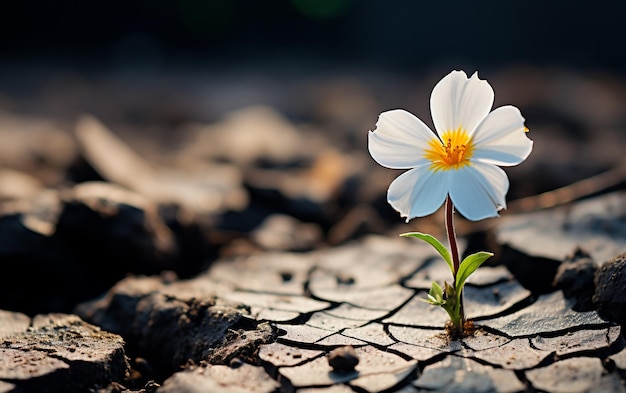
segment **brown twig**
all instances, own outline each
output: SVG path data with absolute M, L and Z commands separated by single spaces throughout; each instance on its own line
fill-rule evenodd
M 620 165 L 610 170 L 577 182 L 552 190 L 532 196 L 523 198 L 510 202 L 507 211 L 513 213 L 533 211 L 552 207 L 574 201 L 578 199 L 598 193 L 618 185 L 626 181 L 626 159 Z

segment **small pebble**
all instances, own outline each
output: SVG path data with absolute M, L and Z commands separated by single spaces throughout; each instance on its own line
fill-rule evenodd
M 231 360 L 229 364 L 230 368 L 234 369 L 238 368 L 243 365 L 243 360 L 237 357 L 236 357 L 232 359 Z
M 328 356 L 328 360 L 329 364 L 335 372 L 346 373 L 354 371 L 356 366 L 359 362 L 359 359 L 353 346 L 348 345 L 348 346 L 339 347 L 331 351 Z

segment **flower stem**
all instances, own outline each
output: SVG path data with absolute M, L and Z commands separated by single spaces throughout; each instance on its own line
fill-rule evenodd
M 459 268 L 459 257 L 455 231 L 454 227 L 453 216 L 453 204 L 449 195 L 448 194 L 445 204 L 445 221 L 447 234 L 453 263 L 454 271 L 453 273 L 456 279 L 456 274 Z
M 453 286 L 456 287 L 456 278 L 460 263 L 458 248 L 457 244 L 453 218 L 454 208 L 450 197 L 448 194 L 445 204 L 445 223 L 454 270 L 453 275 L 454 281 Z M 460 337 L 463 335 L 463 326 L 465 322 L 465 319 L 463 303 L 462 288 L 460 293 L 458 295 L 459 303 L 458 308 L 459 312 L 458 317 L 451 320 L 453 327 L 453 335 Z

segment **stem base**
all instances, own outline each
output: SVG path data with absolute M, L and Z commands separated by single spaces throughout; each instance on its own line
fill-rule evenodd
M 476 329 L 475 325 L 474 325 L 473 321 L 469 320 L 464 320 L 463 323 L 456 326 L 450 321 L 446 322 L 445 329 L 447 333 L 451 340 L 460 340 L 460 339 L 473 336 Z

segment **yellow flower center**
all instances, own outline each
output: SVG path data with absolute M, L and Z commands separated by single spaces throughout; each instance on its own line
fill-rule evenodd
M 458 129 L 445 132 L 442 136 L 442 141 L 435 137 L 429 143 L 429 147 L 425 152 L 425 157 L 432 162 L 430 169 L 435 171 L 442 170 L 458 169 L 470 164 L 470 159 L 474 149 L 471 137 L 468 134 L 461 126 Z

